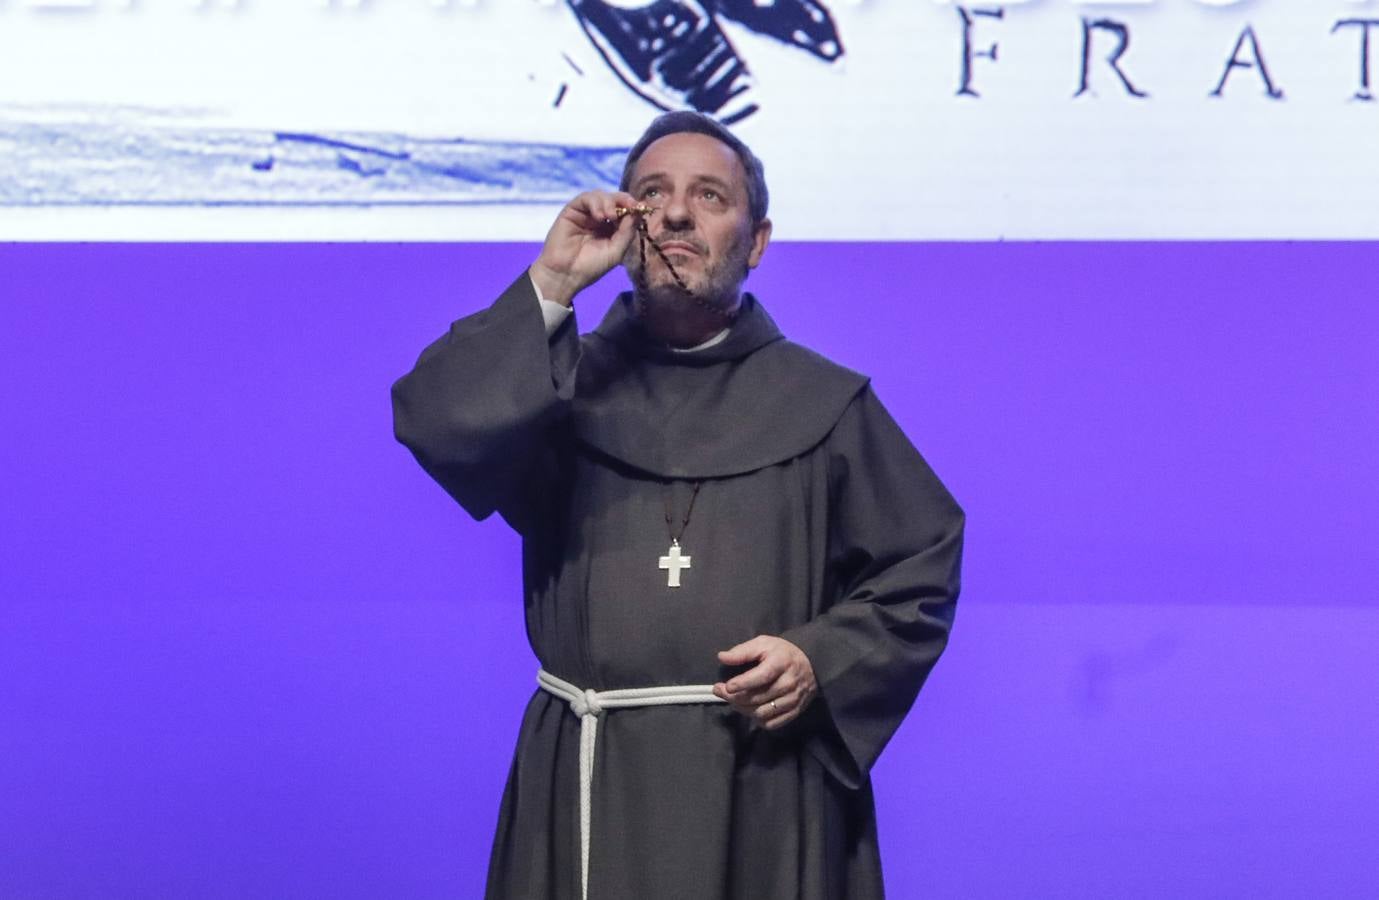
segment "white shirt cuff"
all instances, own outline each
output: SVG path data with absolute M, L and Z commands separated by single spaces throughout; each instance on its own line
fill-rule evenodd
M 540 305 L 546 332 L 548 338 L 552 336 L 564 322 L 572 312 L 572 308 L 556 302 L 548 300 L 543 297 L 539 286 L 531 276 L 529 271 L 529 278 Z

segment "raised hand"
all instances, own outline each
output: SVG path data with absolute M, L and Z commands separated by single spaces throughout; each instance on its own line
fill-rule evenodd
M 754 664 L 752 668 L 722 683 L 715 684 L 713 690 L 715 695 L 726 701 L 737 711 L 752 718 L 767 729 L 777 729 L 794 720 L 807 708 L 817 694 L 817 685 L 811 663 L 803 651 L 794 644 L 780 637 L 761 635 L 717 654 L 721 664 L 732 666 Z
M 623 192 L 590 191 L 579 195 L 563 207 L 548 233 L 540 255 L 530 268 L 531 276 L 545 299 L 569 306 L 577 293 L 600 278 L 621 261 L 634 236 L 638 213 L 619 214 L 618 209 L 633 210 L 638 204 L 631 195 Z

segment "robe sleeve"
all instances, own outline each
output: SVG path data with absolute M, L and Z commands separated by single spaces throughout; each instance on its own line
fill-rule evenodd
M 395 434 L 430 475 L 476 519 L 484 519 L 497 509 L 518 532 L 526 534 L 538 515 L 539 505 L 560 478 L 560 446 L 565 437 L 579 354 L 578 334 L 574 315 L 567 317 L 549 338 L 540 306 L 529 275 L 525 271 L 490 307 L 455 322 L 444 336 L 424 350 L 412 371 L 392 385 Z
M 828 568 L 833 594 L 841 599 L 816 618 L 781 635 L 804 650 L 813 667 L 820 693 L 798 724 L 810 749 L 839 781 L 854 789 L 865 781 L 870 768 L 904 718 L 947 642 L 958 596 L 964 513 L 868 387 L 858 394 L 827 439 L 830 502 Z

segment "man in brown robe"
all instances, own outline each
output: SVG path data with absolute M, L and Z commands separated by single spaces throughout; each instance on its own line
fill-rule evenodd
M 963 513 L 860 376 L 786 339 L 742 283 L 766 252 L 771 230 L 761 163 L 732 133 L 697 113 L 660 116 L 630 152 L 620 191 L 582 193 L 561 210 L 536 261 L 489 308 L 456 322 L 393 388 L 396 434 L 431 475 L 476 519 L 498 511 L 522 537 L 527 632 L 543 673 L 524 718 L 494 838 L 487 897 L 614 900 L 879 898 L 883 892 L 869 769 L 909 709 L 947 641 L 958 591 Z M 579 335 L 572 310 L 575 295 L 621 262 L 634 282 L 593 333 Z

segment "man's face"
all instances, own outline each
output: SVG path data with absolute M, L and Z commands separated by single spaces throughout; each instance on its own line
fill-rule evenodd
M 659 210 L 647 217 L 647 229 L 694 295 L 725 310 L 735 309 L 746 273 L 758 264 L 770 236 L 769 220 L 752 227 L 746 173 L 735 151 L 715 138 L 700 133 L 676 133 L 650 143 L 634 167 L 628 190 L 638 201 Z M 642 278 L 640 239 L 634 239 L 623 262 L 637 285 L 648 290 L 647 303 L 682 302 L 686 299 L 664 262 L 652 247 L 645 248 L 646 270 Z

